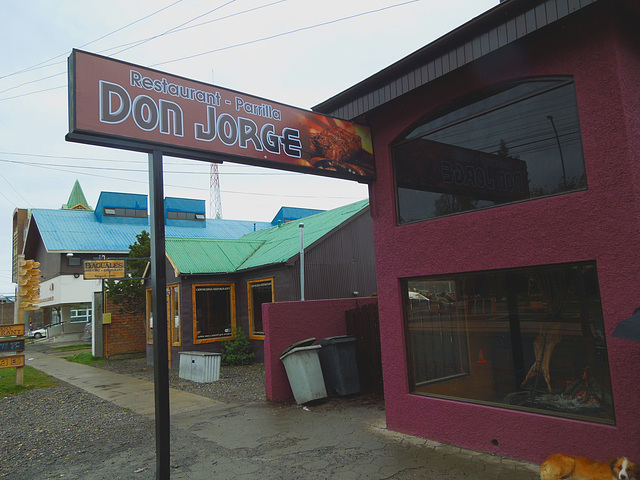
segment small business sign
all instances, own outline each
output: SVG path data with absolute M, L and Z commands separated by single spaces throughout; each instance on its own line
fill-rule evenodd
M 25 339 L 0 339 L 0 352 L 8 352 L 25 351 Z
M 25 332 L 25 324 L 10 324 L 8 325 L 0 325 L 0 353 L 22 352 L 25 348 L 25 340 L 22 338 Z M 16 367 L 16 384 L 23 384 L 24 355 L 6 355 L 0 356 L 0 369 Z
M 25 331 L 25 324 L 9 324 L 7 325 L 0 325 L 0 337 L 24 336 Z
M 83 265 L 84 267 L 84 279 L 120 279 L 125 278 L 125 260 L 85 260 Z
M 24 367 L 25 363 L 25 359 L 24 355 L 13 355 L 11 356 L 0 356 L 0 369 L 5 368 L 20 368 Z M 22 383 L 16 382 L 20 385 Z
M 146 152 L 159 149 L 171 155 L 213 162 L 227 161 L 369 182 L 375 177 L 375 172 L 370 131 L 368 127 L 241 93 L 74 49 L 69 59 L 69 130 L 67 140 Z

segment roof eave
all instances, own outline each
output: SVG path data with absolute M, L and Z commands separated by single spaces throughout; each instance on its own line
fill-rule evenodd
M 355 119 L 384 104 L 476 60 L 577 11 L 601 0 L 583 0 L 578 3 L 571 0 L 507 0 L 377 73 L 344 91 L 313 107 L 314 111 L 348 119 Z

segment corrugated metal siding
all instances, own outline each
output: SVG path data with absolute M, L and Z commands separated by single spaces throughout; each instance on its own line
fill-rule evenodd
M 304 245 L 311 245 L 367 207 L 368 199 L 335 209 L 303 219 L 299 222 L 290 222 L 283 225 L 244 236 L 242 240 L 264 241 L 264 245 L 241 266 L 242 269 L 254 268 L 270 264 L 286 262 L 298 252 L 300 244 L 299 238 L 300 232 L 299 224 L 304 222 Z
M 312 300 L 335 298 L 349 298 L 354 296 L 353 292 L 358 291 L 360 296 L 368 296 L 377 290 L 372 221 L 368 214 L 362 214 L 343 228 L 337 230 L 323 240 L 321 244 L 305 252 L 305 299 Z M 298 257 L 292 270 L 292 288 L 299 298 L 300 286 L 299 270 L 300 266 Z
M 401 74 L 403 60 L 391 67 L 398 71 L 399 76 L 387 82 L 382 86 L 360 95 L 344 93 L 345 101 L 340 105 L 341 94 L 315 107 L 314 110 L 341 118 L 352 119 L 451 72 L 560 19 L 599 0 L 546 0 L 531 8 L 468 40 L 462 39 L 463 29 L 459 33 L 459 44 L 430 58 L 427 51 L 432 47 L 435 51 L 439 46 L 437 41 L 426 47 L 425 57 L 430 59 L 421 66 Z M 367 83 L 375 80 L 378 74 L 364 81 L 361 89 L 366 88 Z M 350 96 L 354 100 L 346 101 Z

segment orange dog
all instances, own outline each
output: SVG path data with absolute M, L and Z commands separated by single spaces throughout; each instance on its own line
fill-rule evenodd
M 589 458 L 563 454 L 554 454 L 542 463 L 540 471 L 540 476 L 541 480 L 559 480 L 563 479 L 570 480 L 631 480 L 635 479 L 638 472 L 638 466 L 625 457 L 613 458 L 607 463 L 589 459 Z

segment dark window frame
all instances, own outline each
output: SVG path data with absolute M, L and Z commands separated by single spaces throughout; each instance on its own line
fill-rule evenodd
M 205 214 L 201 213 L 193 212 L 169 211 L 167 211 L 167 220 L 175 220 L 198 221 L 205 221 L 206 219 Z
M 236 326 L 235 283 L 208 283 L 204 284 L 192 284 L 192 302 L 193 340 L 194 344 L 200 344 L 221 341 L 232 337 Z M 228 316 L 227 318 L 228 322 L 224 332 L 200 334 L 198 329 L 199 315 L 204 313 L 198 305 L 198 296 L 207 291 L 211 291 L 228 292 L 228 297 L 226 302 L 228 311 L 226 312 Z M 210 305 L 206 306 L 210 308 L 214 308 Z
M 103 207 L 103 215 L 109 217 L 137 218 L 147 218 L 147 209 L 142 209 L 118 207 Z
M 263 326 L 262 322 L 262 316 L 261 307 L 263 303 L 274 303 L 274 278 L 265 278 L 263 279 L 247 281 L 247 292 L 248 302 L 250 338 L 253 339 L 264 340 L 265 336 L 263 327 L 261 332 L 256 330 L 256 312 L 253 288 L 258 288 L 267 284 L 267 282 L 270 286 L 270 296 L 271 298 L 269 302 L 262 302 L 260 305 L 260 312 L 259 314 L 260 320 L 259 324 Z

